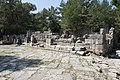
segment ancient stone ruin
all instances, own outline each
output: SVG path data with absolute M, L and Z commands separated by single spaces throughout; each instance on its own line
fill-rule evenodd
M 102 29 L 101 27 L 100 32 L 96 33 L 86 34 L 82 37 L 77 37 L 73 35 L 70 35 L 68 31 L 63 33 L 64 34 L 60 35 L 57 33 L 53 33 L 49 30 L 50 31 L 45 31 L 42 33 L 39 31 L 35 32 L 31 32 L 30 30 L 25 34 L 27 35 L 11 35 L 3 36 L 3 40 L 8 41 L 15 44 L 20 43 L 20 41 L 25 44 L 30 43 L 30 46 L 33 46 L 42 47 L 46 49 L 56 50 L 57 51 L 70 52 L 77 53 L 81 55 L 83 55 L 87 53 L 93 53 L 97 55 L 106 55 L 104 54 L 112 52 L 113 48 L 114 40 L 114 28 L 110 28 L 109 31 L 106 31 L 103 27 Z
M 95 53 L 97 55 L 103 55 L 107 53 L 112 52 L 113 48 L 114 36 L 114 28 L 110 28 L 110 30 L 108 32 L 103 29 L 105 28 L 101 28 L 99 33 L 87 34 L 86 34 L 82 37 L 76 37 L 73 35 L 66 36 L 66 34 L 62 34 L 61 36 L 57 34 L 53 33 L 49 32 L 51 31 L 46 31 L 43 33 L 42 33 L 38 31 L 33 33 L 32 35 L 34 35 L 34 36 L 38 42 L 36 45 L 40 47 L 41 46 L 47 49 L 57 50 L 58 51 L 69 52 L 73 52 L 81 54 L 85 53 L 81 51 L 85 51 Z

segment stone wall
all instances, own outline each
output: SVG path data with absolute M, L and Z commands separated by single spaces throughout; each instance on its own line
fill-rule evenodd
M 97 34 L 90 34 L 88 38 L 89 39 L 85 39 L 85 44 L 89 44 L 90 46 L 90 50 L 94 51 L 96 54 L 101 55 L 99 54 L 105 55 L 103 54 L 112 52 L 114 44 L 113 46 L 114 37 L 113 33 L 114 35 L 114 28 L 111 28 L 108 33 L 102 28 L 101 29 L 99 34 L 95 33 Z
M 114 34 L 114 28 L 112 28 L 108 31 L 103 28 L 102 29 L 101 27 L 100 32 L 92 34 L 87 34 L 87 37 L 78 38 L 78 39 L 76 37 L 72 38 L 73 37 L 69 38 L 61 38 L 63 37 L 55 39 L 54 38 L 54 42 L 50 40 L 53 39 L 54 34 L 53 36 L 50 32 L 51 31 L 43 32 L 45 33 L 35 32 L 34 35 L 38 42 L 39 41 L 45 39 L 46 41 L 45 48 L 50 49 L 61 51 L 68 52 L 70 52 L 72 49 L 74 47 L 76 51 L 80 51 L 81 48 L 85 48 L 90 51 L 92 51 L 92 52 L 97 54 L 98 55 L 105 55 L 103 54 L 112 52 L 113 48 Z M 79 40 L 80 42 L 81 43 L 77 43 L 77 41 L 75 42 L 71 40 L 75 40 L 75 39 Z M 57 43 L 57 45 L 54 45 L 54 43 Z
M 104 43 L 103 39 L 103 35 L 101 34 L 90 34 L 88 38 L 89 39 L 85 39 L 85 44 L 89 44 L 90 48 L 88 49 L 93 51 L 97 54 L 104 53 L 103 51 L 104 47 L 103 43 Z
M 37 31 L 31 34 L 35 36 L 33 37 L 35 37 L 37 41 L 42 41 L 49 37 L 51 37 L 52 33 L 49 31 L 45 31 L 42 33 L 39 31 Z

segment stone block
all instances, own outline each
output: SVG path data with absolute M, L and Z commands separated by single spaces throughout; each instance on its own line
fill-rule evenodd
M 96 50 L 103 50 L 103 45 L 96 45 Z
M 88 38 L 91 39 L 102 39 L 103 37 L 103 35 L 101 34 L 90 34 Z
M 55 49 L 55 50 L 59 50 L 60 45 L 57 45 Z
M 76 54 L 83 55 L 84 55 L 85 51 L 77 51 Z
M 46 45 L 51 45 L 53 43 L 52 40 L 53 39 L 46 39 Z
M 103 39 L 96 39 L 96 44 L 103 44 Z
M 88 44 L 92 44 L 92 39 L 85 39 L 85 43 Z
M 85 44 L 103 44 L 103 39 L 85 39 Z
M 100 34 L 103 34 L 104 32 L 104 28 L 101 28 L 100 30 Z
M 117 50 L 116 53 L 119 57 L 120 55 L 120 50 Z
M 93 44 L 95 45 L 91 45 L 90 47 L 96 54 L 100 55 L 100 53 L 104 53 L 105 50 L 104 49 L 103 45 L 99 45 Z

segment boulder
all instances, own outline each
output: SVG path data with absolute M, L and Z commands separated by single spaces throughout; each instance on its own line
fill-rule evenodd
M 77 40 L 76 43 L 82 43 L 82 41 L 81 40 Z

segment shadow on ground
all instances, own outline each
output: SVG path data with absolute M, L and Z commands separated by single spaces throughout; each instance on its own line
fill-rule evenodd
M 120 59 L 120 56 L 115 55 L 115 57 L 113 54 L 112 56 L 108 56 L 109 59 Z
M 120 59 L 120 56 L 115 52 L 113 53 L 108 55 L 108 58 L 111 59 Z
M 20 59 L 19 57 L 13 56 L 0 56 L 0 72 L 7 70 L 11 71 L 15 72 L 13 71 L 18 71 L 28 67 L 36 67 L 44 63 L 39 59 L 26 59 L 24 58 Z

